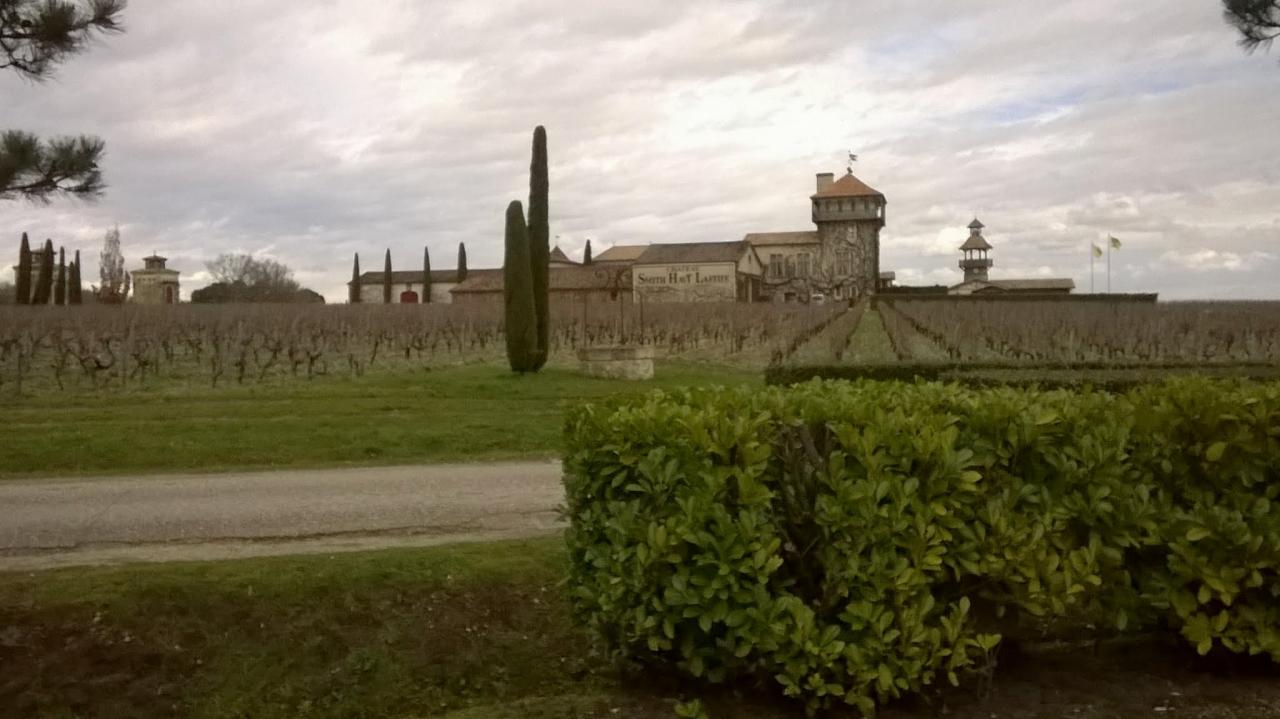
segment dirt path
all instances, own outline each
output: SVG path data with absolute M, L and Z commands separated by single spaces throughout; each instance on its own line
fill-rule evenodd
M 0 483 L 0 570 L 26 570 L 65 566 L 146 561 L 202 560 L 277 554 L 328 552 L 519 537 L 553 532 L 561 526 L 555 509 L 563 500 L 559 462 L 550 461 L 303 470 L 201 475 L 175 475 L 67 480 L 19 480 Z

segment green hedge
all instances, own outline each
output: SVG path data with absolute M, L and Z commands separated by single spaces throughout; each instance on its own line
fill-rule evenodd
M 967 361 L 963 362 L 900 362 L 881 364 L 839 365 L 797 365 L 775 364 L 765 369 L 765 382 L 772 385 L 792 385 L 815 379 L 900 381 L 939 381 L 958 382 L 972 387 L 1013 386 L 1038 386 L 1044 388 L 1077 388 L 1088 385 L 1101 390 L 1124 391 L 1139 385 L 1162 380 L 1175 375 L 1196 375 L 1245 378 L 1259 380 L 1280 379 L 1280 364 L 1268 362 L 1173 363 L 1059 362 L 1016 362 L 1000 361 L 984 362 Z
M 1146 386 L 1126 395 L 1008 388 L 973 390 L 953 385 L 816 381 L 792 388 L 693 390 L 579 407 L 567 416 L 565 475 L 573 605 L 606 653 L 624 664 L 656 665 L 715 682 L 752 677 L 775 682 L 812 709 L 844 702 L 870 713 L 878 703 L 983 669 L 1002 634 L 1046 629 L 1119 632 L 1170 626 L 1205 653 L 1213 646 L 1280 659 L 1280 509 L 1272 509 L 1280 488 L 1280 386 L 1192 379 Z

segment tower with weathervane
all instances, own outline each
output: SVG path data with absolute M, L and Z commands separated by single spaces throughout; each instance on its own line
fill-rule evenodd
M 987 256 L 992 247 L 983 236 L 982 231 L 984 226 L 976 217 L 968 226 L 971 235 L 961 246 L 962 258 L 959 263 L 959 267 L 964 271 L 964 282 L 979 281 L 988 282 L 988 271 L 994 265 L 993 260 Z
M 815 288 L 829 293 L 835 299 L 856 299 L 876 292 L 879 274 L 880 231 L 885 225 L 886 198 L 882 193 L 872 188 L 854 176 L 851 168 L 837 181 L 832 173 L 818 173 L 816 192 L 811 196 L 813 221 L 817 228 L 818 247 L 814 277 Z

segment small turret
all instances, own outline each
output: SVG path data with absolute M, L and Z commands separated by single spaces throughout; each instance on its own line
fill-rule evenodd
M 963 256 L 959 263 L 959 267 L 964 271 L 964 281 L 988 281 L 988 271 L 995 263 L 987 256 L 992 247 L 981 234 L 984 226 L 976 217 L 968 226 L 971 235 L 960 248 Z

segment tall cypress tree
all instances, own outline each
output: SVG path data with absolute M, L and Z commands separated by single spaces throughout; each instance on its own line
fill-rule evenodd
M 540 369 L 547 361 L 549 350 L 549 261 L 550 257 L 549 234 L 549 183 L 546 130 L 542 125 L 534 129 L 530 173 L 530 183 L 528 228 L 532 282 L 537 324 L 537 346 L 534 369 Z
M 67 271 L 65 259 L 65 249 L 60 247 L 58 254 L 58 270 L 54 287 L 54 301 L 56 305 L 62 306 L 66 304 L 67 276 Z
M 81 263 L 79 250 L 76 250 L 73 263 L 71 266 L 70 281 L 68 288 L 68 303 L 71 305 L 82 305 Z
M 15 287 L 16 303 L 25 305 L 30 304 L 32 287 L 31 279 L 32 267 L 32 257 L 27 233 L 23 232 L 21 239 L 17 278 Z
M 389 304 L 392 302 L 392 267 L 390 251 L 388 247 L 385 254 L 383 280 L 383 304 Z
M 592 250 L 591 243 L 590 239 L 587 239 L 583 257 L 583 265 L 587 266 L 591 265 L 592 261 Z
M 522 206 L 519 201 L 512 201 L 507 209 L 505 224 L 505 248 L 503 270 L 504 313 L 507 357 L 512 370 L 516 372 L 531 372 L 537 370 L 537 328 L 536 309 L 533 296 L 533 281 L 530 260 L 530 244 Z
M 54 253 L 51 239 L 47 239 L 41 254 L 41 263 L 40 270 L 32 297 L 32 304 L 39 305 L 48 305 L 52 294 Z
M 423 263 L 423 277 L 421 303 L 431 303 L 431 293 L 432 287 L 431 270 L 429 254 L 429 248 L 424 246 Z
M 465 245 L 464 243 L 459 243 L 457 269 L 457 281 L 460 283 L 466 279 L 468 270 L 467 267 L 467 261 Z
M 349 289 L 349 303 L 353 304 L 362 302 L 362 291 L 358 253 L 355 253 L 353 265 L 353 274 Z

